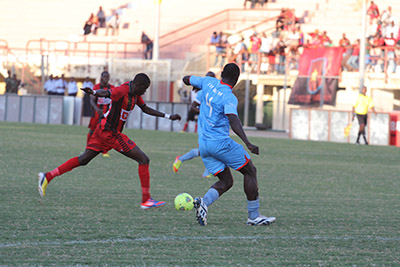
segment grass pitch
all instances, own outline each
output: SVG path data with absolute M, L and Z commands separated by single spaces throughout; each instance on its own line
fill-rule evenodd
M 260 149 L 260 156 L 252 155 L 258 174 L 262 215 L 278 217 L 275 224 L 265 227 L 246 227 L 247 209 L 241 174 L 235 173 L 235 186 L 209 208 L 208 226 L 202 227 L 197 224 L 193 211 L 187 212 L 174 210 L 173 200 L 178 193 L 187 192 L 194 197 L 203 195 L 216 179 L 202 179 L 203 166 L 200 157 L 184 163 L 176 175 L 172 170 L 172 164 L 176 156 L 198 146 L 196 134 L 162 132 L 125 129 L 125 133 L 150 157 L 151 191 L 154 199 L 167 201 L 167 206 L 153 210 L 140 210 L 141 195 L 136 163 L 112 150 L 110 158 L 97 157 L 85 167 L 80 167 L 53 180 L 47 189 L 44 203 L 40 204 L 37 189 L 37 172 L 51 170 L 70 158 L 79 155 L 85 148 L 87 127 L 6 123 L 0 121 L 0 265 L 59 265 L 208 266 L 268 266 L 272 265 L 323 266 L 400 265 L 400 193 L 400 148 L 260 138 L 250 138 Z

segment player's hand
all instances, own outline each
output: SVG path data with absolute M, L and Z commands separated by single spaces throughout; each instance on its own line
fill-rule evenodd
M 86 87 L 84 88 L 79 88 L 87 94 L 92 95 L 94 94 L 94 90 L 90 89 L 92 88 Z
M 173 114 L 170 116 L 170 120 L 181 120 L 181 116 L 178 114 Z
M 102 117 L 104 114 L 102 110 L 100 109 L 98 109 L 97 112 L 99 115 L 99 117 Z
M 247 147 L 250 151 L 251 152 L 254 154 L 258 155 L 259 153 L 259 147 L 250 143 L 246 145 L 248 146 Z

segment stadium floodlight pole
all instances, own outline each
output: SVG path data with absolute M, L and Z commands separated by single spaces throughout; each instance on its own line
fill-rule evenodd
M 156 6 L 155 25 L 155 35 L 154 40 L 153 55 L 152 59 L 155 61 L 159 60 L 159 41 L 160 23 L 160 10 L 161 0 L 156 0 Z
M 248 127 L 249 105 L 249 99 L 250 83 L 249 72 L 248 68 L 250 68 L 250 66 L 246 66 L 247 68 L 246 74 L 245 89 L 244 114 L 244 127 Z
M 366 37 L 367 11 L 367 1 L 369 0 L 363 0 L 362 3 L 362 25 L 360 43 L 359 67 L 360 82 L 359 87 L 359 89 L 360 93 L 362 88 L 364 86 L 365 72 L 365 66 L 366 46 Z

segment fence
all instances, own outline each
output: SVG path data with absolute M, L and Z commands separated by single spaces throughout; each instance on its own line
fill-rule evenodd
M 345 127 L 351 122 L 352 114 L 350 111 L 329 110 L 305 108 L 292 108 L 290 114 L 289 126 L 290 132 L 290 138 L 304 140 L 323 141 L 327 141 L 343 143 L 355 143 L 359 127 L 357 119 L 355 119 L 349 135 L 345 137 Z M 390 137 L 389 127 L 390 125 L 390 114 L 378 112 L 376 115 L 372 114 L 369 114 L 366 130 L 367 139 L 370 144 L 379 145 L 389 145 Z
M 67 96 L 45 96 L 39 95 L 21 96 L 13 94 L 0 95 L 0 121 L 51 124 L 57 124 L 82 125 L 82 109 L 83 105 L 82 98 Z M 187 116 L 188 104 L 180 103 L 154 102 L 145 102 L 150 107 L 163 112 L 171 114 L 177 113 L 181 115 L 182 121 L 173 121 L 163 118 L 156 117 L 145 114 L 137 107 L 133 110 L 131 115 L 128 119 L 125 126 L 127 128 L 154 130 L 169 131 L 178 132 L 183 129 Z M 193 127 L 191 127 L 190 131 L 193 131 Z

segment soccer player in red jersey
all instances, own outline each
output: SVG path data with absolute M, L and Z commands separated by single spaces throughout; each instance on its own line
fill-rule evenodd
M 104 115 L 108 110 L 111 103 L 111 99 L 110 98 L 95 96 L 91 95 L 90 100 L 91 105 L 94 110 L 94 114 L 91 118 L 88 127 L 90 129 L 87 135 L 87 145 L 97 126 L 100 122 Z M 93 90 L 95 91 L 101 89 L 109 89 L 114 88 L 114 85 L 110 84 L 109 85 L 110 75 L 107 71 L 101 73 L 100 83 L 94 85 Z M 103 157 L 109 157 L 108 152 L 103 152 Z
M 154 116 L 174 120 L 181 120 L 180 114 L 166 114 L 148 107 L 142 98 L 142 96 L 150 85 L 150 79 L 145 73 L 138 73 L 132 81 L 124 83 L 121 86 L 109 89 L 100 89 L 95 91 L 89 88 L 82 88 L 81 90 L 90 95 L 111 98 L 111 106 L 101 121 L 97 126 L 84 151 L 79 157 L 73 157 L 50 172 L 38 174 L 38 187 L 39 193 L 42 198 L 45 196 L 45 190 L 52 179 L 65 173 L 77 167 L 86 165 L 101 152 L 113 149 L 130 158 L 138 162 L 138 171 L 141 184 L 142 196 L 141 208 L 146 209 L 159 207 L 165 205 L 165 201 L 157 201 L 152 199 L 149 191 L 150 187 L 149 159 L 145 153 L 130 139 L 125 134 L 121 133 L 124 125 L 135 105 L 138 105 L 144 113 Z

